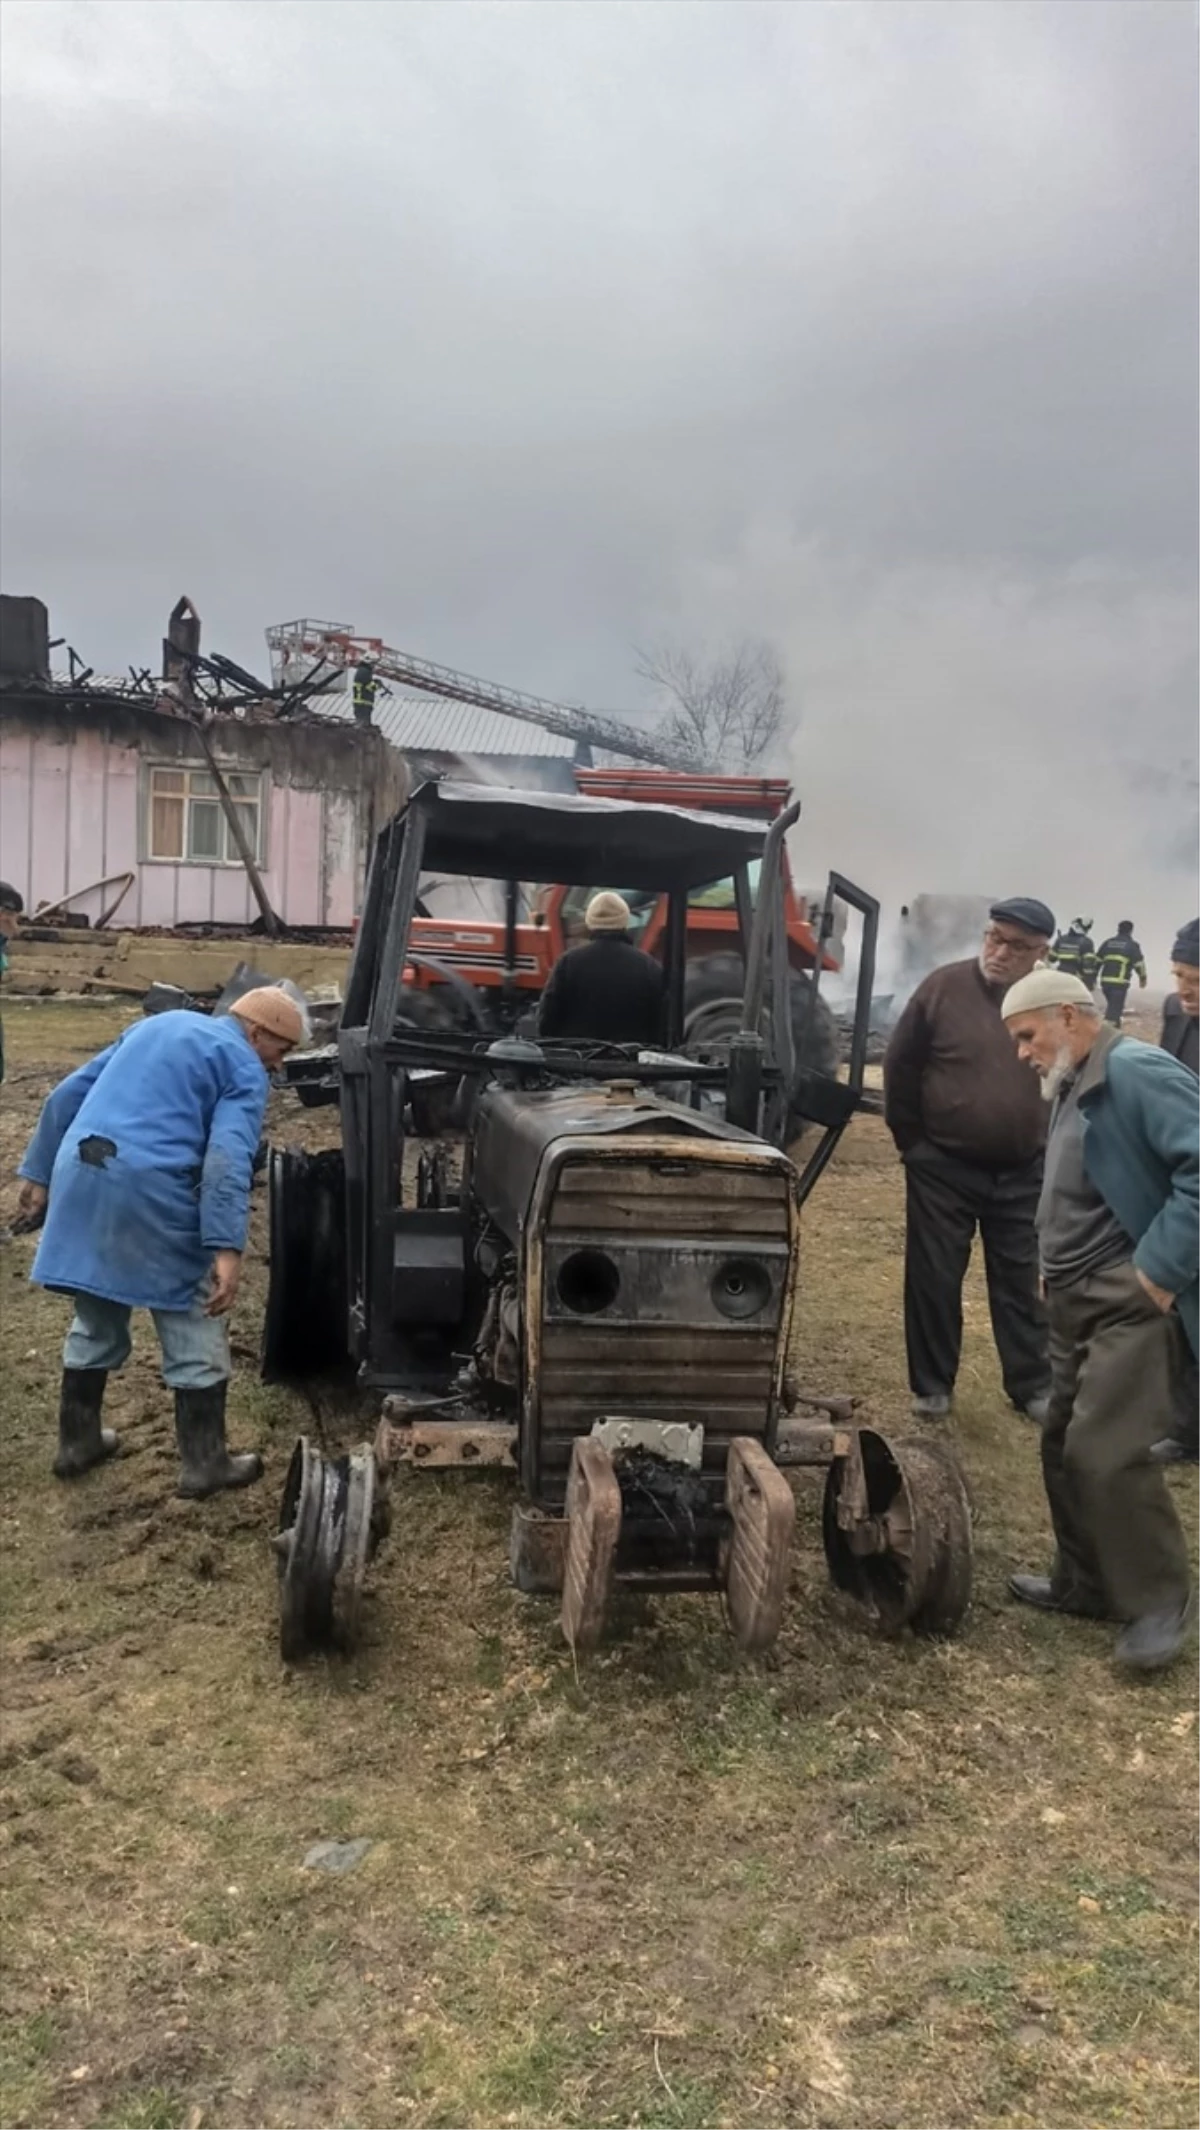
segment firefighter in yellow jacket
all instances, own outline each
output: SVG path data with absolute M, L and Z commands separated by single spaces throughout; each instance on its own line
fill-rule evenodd
M 1143 951 L 1134 935 L 1133 921 L 1124 919 L 1119 924 L 1115 935 L 1102 943 L 1098 951 L 1098 977 L 1106 1004 L 1105 1020 L 1112 1025 L 1120 1025 L 1132 979 L 1136 975 L 1141 989 L 1146 989 L 1147 977 Z
M 1097 971 L 1097 956 L 1091 933 L 1091 919 L 1077 916 L 1068 928 L 1059 932 L 1046 957 L 1048 963 L 1066 973 L 1076 976 L 1090 989 L 1094 989 Z

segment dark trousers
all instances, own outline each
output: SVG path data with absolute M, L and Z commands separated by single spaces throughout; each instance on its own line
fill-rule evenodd
M 1128 983 L 1120 984 L 1104 982 L 1101 987 L 1106 1002 L 1105 1021 L 1111 1024 L 1119 1024 L 1122 1018 L 1129 989 Z
M 1006 1393 L 1019 1407 L 1046 1390 L 1049 1376 L 1045 1312 L 1038 1294 L 1038 1271 L 1034 1219 L 1041 1187 L 1042 1157 L 1018 1169 L 990 1172 L 955 1158 L 923 1140 L 905 1156 L 907 1203 L 905 1286 L 905 1327 L 910 1386 L 915 1396 L 952 1392 L 957 1377 L 962 1345 L 962 1288 L 976 1228 L 982 1240 L 990 1313 Z
M 1195 1452 L 1200 1434 L 1200 1366 L 1182 1334 L 1177 1342 L 1176 1371 L 1173 1389 L 1173 1424 L 1171 1432 L 1179 1441 Z
M 1109 1266 L 1070 1286 L 1048 1291 L 1052 1407 L 1041 1437 L 1043 1476 L 1058 1550 L 1051 1577 L 1054 1588 L 1088 1608 L 1127 1620 L 1184 1605 L 1190 1587 L 1187 1547 L 1162 1468 L 1148 1459 L 1150 1445 L 1169 1431 L 1182 1334 L 1176 1321 L 1163 1315 L 1139 1286 L 1131 1262 Z

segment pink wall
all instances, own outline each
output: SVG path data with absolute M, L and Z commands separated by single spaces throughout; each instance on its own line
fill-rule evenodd
M 118 890 L 92 884 L 131 869 L 136 877 L 112 921 L 118 926 L 196 923 L 251 924 L 259 913 L 242 867 L 148 862 L 142 859 L 141 821 L 145 790 L 144 759 L 165 759 L 152 738 L 140 747 L 98 725 L 4 712 L 0 717 L 0 875 L 18 887 L 30 912 L 70 891 L 92 889 L 71 905 L 95 921 Z M 287 739 L 281 735 L 265 773 L 266 845 L 263 880 L 273 906 L 285 924 L 348 926 L 358 903 L 367 805 L 361 790 L 304 787 L 290 781 Z

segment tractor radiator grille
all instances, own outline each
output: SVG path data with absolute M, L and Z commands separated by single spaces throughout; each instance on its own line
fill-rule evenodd
M 789 1241 L 789 1171 L 687 1162 L 649 1164 L 582 1161 L 565 1166 L 549 1211 L 545 1240 L 540 1381 L 540 1463 L 544 1484 L 553 1492 L 565 1481 L 572 1441 L 605 1415 L 621 1414 L 704 1425 L 706 1465 L 721 1466 L 733 1435 L 765 1436 L 772 1414 Z M 713 1281 L 730 1259 L 759 1268 L 770 1289 L 764 1306 L 746 1321 L 725 1317 L 713 1299 Z M 614 1300 L 590 1313 L 575 1314 L 564 1302 L 563 1267 L 600 1257 L 620 1281 Z

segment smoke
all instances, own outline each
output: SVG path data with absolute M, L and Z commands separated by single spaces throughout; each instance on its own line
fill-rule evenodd
M 924 894 L 982 897 L 1028 893 L 1047 901 L 1061 924 L 1081 911 L 1094 917 L 1097 939 L 1131 916 L 1153 968 L 1162 977 L 1175 930 L 1197 902 L 1196 617 L 1193 585 L 1109 561 L 1049 571 L 962 561 L 907 567 L 846 558 L 797 539 L 785 523 L 761 520 L 724 564 L 695 572 L 683 589 L 675 634 L 758 631 L 777 642 L 785 657 L 793 717 L 787 762 L 805 809 L 792 846 L 793 871 L 808 881 L 833 865 L 881 898 L 886 939 L 895 936 L 900 906 Z
M 499 923 L 506 921 L 505 884 L 492 878 L 423 874 L 419 894 L 431 917 L 448 920 Z M 513 780 L 496 760 L 472 754 L 457 758 L 454 774 L 456 780 L 480 784 L 498 790 L 513 789 Z M 521 789 L 561 788 L 561 777 L 538 774 L 536 762 L 521 761 Z M 523 890 L 519 899 L 518 916 L 522 922 L 528 914 L 528 898 Z M 561 763 L 555 761 L 553 770 L 561 769 Z

